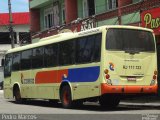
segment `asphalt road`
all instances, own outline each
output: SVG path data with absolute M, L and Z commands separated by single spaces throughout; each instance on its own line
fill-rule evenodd
M 59 103 L 55 105 L 52 104 L 47 101 L 41 100 L 30 100 L 23 104 L 17 104 L 13 101 L 15 100 L 10 100 L 4 99 L 2 90 L 1 92 L 0 90 L 0 119 L 9 120 L 11 119 L 9 118 L 16 119 L 32 119 L 32 120 L 36 119 L 40 120 L 47 119 L 59 120 L 63 119 L 66 120 L 97 120 L 152 120 L 152 119 L 156 120 L 160 120 L 160 102 L 148 102 L 146 103 L 142 102 L 138 102 L 136 103 L 131 101 L 127 102 L 122 101 L 119 106 L 115 109 L 111 110 L 102 109 L 99 105 L 98 103 L 84 103 L 84 105 L 78 108 L 72 109 L 66 109 L 62 108 L 60 103 Z

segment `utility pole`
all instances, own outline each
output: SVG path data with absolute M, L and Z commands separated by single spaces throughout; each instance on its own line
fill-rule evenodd
M 12 14 L 11 5 L 11 1 L 9 0 L 8 1 L 9 15 L 9 29 L 11 41 L 11 48 L 14 48 L 15 47 L 14 38 L 14 33 L 12 24 L 13 24 Z

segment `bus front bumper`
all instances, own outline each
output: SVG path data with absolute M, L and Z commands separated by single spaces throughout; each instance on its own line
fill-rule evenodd
M 141 93 L 146 94 L 157 94 L 157 89 L 158 89 L 157 85 L 151 86 L 113 86 L 103 83 L 101 85 L 101 92 L 102 96 L 104 94 L 110 93 L 111 94 L 117 93 L 128 94 L 136 94 L 140 93 L 143 94 Z

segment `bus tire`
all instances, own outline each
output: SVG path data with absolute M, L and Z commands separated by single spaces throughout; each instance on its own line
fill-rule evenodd
M 102 108 L 112 109 L 117 107 L 119 105 L 120 99 L 121 98 L 111 95 L 102 95 L 99 100 L 99 102 Z
M 73 107 L 73 103 L 72 99 L 71 90 L 69 86 L 67 85 L 66 85 L 62 87 L 60 94 L 60 99 L 63 107 L 66 108 L 72 108 Z
M 20 90 L 19 87 L 15 87 L 14 90 L 14 94 L 15 102 L 18 104 L 22 103 L 23 99 L 22 101 Z

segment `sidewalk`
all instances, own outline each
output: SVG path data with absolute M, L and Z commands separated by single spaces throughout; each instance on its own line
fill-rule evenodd
M 159 101 L 160 103 L 160 96 L 156 95 L 151 95 L 153 96 L 137 96 L 129 98 L 126 98 L 122 100 L 125 101 L 129 101 L 138 102 L 136 101 L 143 102 L 158 102 Z
M 134 105 L 141 106 L 139 105 L 144 106 L 153 106 L 160 107 L 160 96 L 143 96 L 141 97 L 131 98 L 125 99 L 120 102 L 121 104 L 130 105 Z
M 141 106 L 147 106 L 145 107 L 149 106 L 156 107 L 160 107 L 160 102 L 156 102 L 144 103 L 136 102 L 136 103 L 131 101 L 129 102 L 125 102 L 123 101 L 119 103 L 122 105 L 128 105 Z

